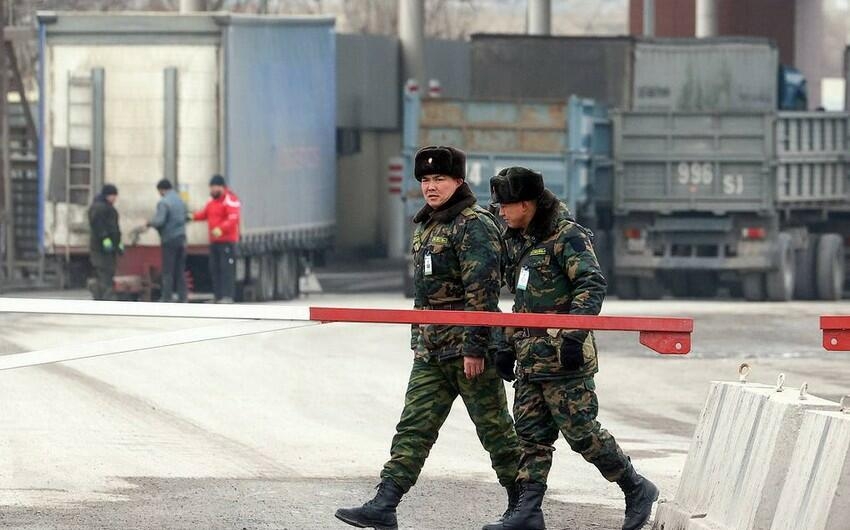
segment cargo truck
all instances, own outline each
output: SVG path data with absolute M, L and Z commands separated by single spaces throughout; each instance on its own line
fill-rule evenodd
M 133 231 L 152 217 L 158 197 L 154 186 L 160 178 L 170 178 L 192 211 L 202 208 L 208 197 L 207 183 L 213 174 L 222 173 L 242 201 L 242 220 L 237 265 L 237 295 L 248 300 L 290 299 L 298 294 L 299 277 L 305 265 L 331 247 L 335 226 L 335 41 L 332 17 L 261 17 L 214 14 L 106 14 L 43 12 L 39 14 L 40 56 L 39 230 L 41 251 L 66 271 L 66 284 L 80 284 L 86 275 L 88 246 L 87 208 L 103 183 L 116 184 L 120 192 L 117 206 L 128 247 L 119 262 L 116 290 L 124 296 L 150 298 L 158 288 L 160 253 L 157 233 Z M 209 289 L 207 226 L 195 222 L 188 227 L 188 271 L 196 291 Z
M 653 75 L 680 80 L 668 84 L 679 89 L 634 103 L 633 109 L 614 113 L 615 148 L 614 259 L 620 297 L 658 299 L 667 289 L 675 295 L 711 296 L 724 284 L 749 300 L 841 299 L 845 280 L 845 243 L 848 231 L 848 114 L 831 112 L 783 111 L 777 107 L 805 108 L 805 82 L 796 70 L 779 67 L 777 50 L 769 41 L 725 42 L 674 41 L 638 49 L 637 64 L 656 65 L 635 73 L 636 82 L 648 87 Z M 713 89 L 705 71 L 719 73 Z M 635 98 L 644 89 L 636 85 Z
M 430 145 L 450 145 L 464 150 L 467 155 L 467 182 L 481 205 L 487 207 L 490 202 L 489 179 L 503 168 L 516 165 L 532 168 L 543 173 L 546 186 L 567 204 L 580 221 L 595 232 L 595 245 L 603 263 L 610 263 L 610 228 L 612 166 L 610 121 L 606 107 L 591 100 L 574 97 L 568 100 L 507 101 L 422 98 L 417 91 L 406 91 L 404 95 L 404 118 L 403 141 L 404 176 L 402 194 L 404 205 L 405 241 L 409 241 L 413 227 L 412 218 L 424 203 L 419 184 L 413 176 L 413 157 L 420 147 Z M 405 277 L 405 293 L 412 297 L 412 261 L 408 255 Z
M 517 98 L 526 93 L 542 97 L 564 97 L 568 94 L 595 97 L 620 109 L 614 113 L 616 171 L 613 219 L 606 220 L 614 240 L 610 280 L 616 282 L 619 295 L 628 298 L 659 298 L 667 289 L 677 296 L 714 294 L 721 280 L 750 299 L 827 298 L 840 297 L 839 276 L 843 277 L 843 229 L 846 117 L 840 114 L 781 113 L 776 110 L 805 110 L 807 102 L 805 80 L 797 70 L 779 65 L 777 48 L 771 41 L 759 38 L 657 39 L 475 35 L 472 40 L 473 97 Z

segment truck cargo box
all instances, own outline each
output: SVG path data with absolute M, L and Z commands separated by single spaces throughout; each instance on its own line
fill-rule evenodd
M 606 107 L 591 100 L 575 97 L 562 101 L 506 101 L 422 98 L 416 93 L 406 93 L 404 97 L 404 180 L 403 193 L 406 242 L 413 230 L 412 218 L 424 203 L 420 186 L 413 176 L 413 158 L 418 148 L 429 145 L 447 145 L 460 148 L 467 153 L 467 182 L 481 205 L 487 207 L 490 202 L 489 179 L 503 168 L 518 165 L 542 172 L 546 187 L 565 202 L 582 223 L 597 231 L 597 253 L 607 253 L 606 232 L 610 227 L 612 166 L 611 159 L 611 125 Z M 412 294 L 412 269 L 407 269 L 407 294 Z M 612 260 L 601 257 L 608 264 Z
M 246 284 L 252 282 L 252 272 L 266 277 L 265 285 L 287 285 L 291 296 L 301 260 L 330 247 L 336 223 L 335 103 L 336 95 L 334 19 L 326 17 L 269 17 L 214 14 L 86 13 L 43 12 L 39 13 L 41 60 L 39 175 L 41 184 L 40 235 L 45 253 L 70 261 L 72 256 L 85 257 L 88 251 L 87 208 L 103 183 L 113 183 L 119 188 L 118 212 L 125 237 L 152 217 L 158 198 L 155 188 L 158 179 L 170 178 L 192 211 L 202 208 L 208 199 L 208 181 L 213 174 L 222 173 L 242 201 L 242 257 L 262 256 L 246 265 L 240 274 Z M 119 263 L 120 274 L 146 275 L 158 265 L 159 237 L 151 230 L 126 242 L 133 245 Z M 205 223 L 191 223 L 188 232 L 189 255 L 205 255 L 208 239 Z M 272 271 L 285 252 L 286 271 Z
M 770 40 L 756 38 L 720 37 L 709 39 L 675 39 L 637 40 L 634 52 L 632 109 L 639 110 L 657 109 L 683 111 L 718 110 L 771 111 L 777 108 L 779 66 L 777 48 Z
M 850 199 L 847 179 L 848 115 L 843 113 L 805 112 L 733 113 L 710 113 L 634 111 L 614 113 L 615 145 L 617 168 L 615 183 L 615 208 L 620 213 L 643 211 L 663 213 L 682 212 L 772 212 L 777 208 L 846 207 Z
M 565 100 L 573 95 L 593 99 L 612 107 L 629 108 L 631 104 L 632 80 L 631 67 L 634 39 L 630 37 L 561 37 L 521 35 L 475 34 L 471 39 L 472 99 L 536 99 Z
M 475 34 L 472 38 L 472 97 L 478 99 L 565 99 L 572 95 L 594 99 L 609 106 L 625 110 L 642 109 L 695 111 L 700 110 L 732 110 L 769 111 L 777 108 L 779 64 L 777 47 L 769 40 L 760 38 L 725 37 L 706 39 L 647 39 L 628 37 L 565 37 Z

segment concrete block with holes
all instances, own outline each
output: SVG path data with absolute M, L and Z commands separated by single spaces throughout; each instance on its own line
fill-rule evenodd
M 811 410 L 837 411 L 840 404 L 808 395 L 804 390 L 745 383 L 713 382 L 696 428 L 675 499 L 659 505 L 653 530 L 770 530 L 805 413 Z
M 790 464 L 788 475 L 780 494 L 778 507 L 770 530 L 845 530 L 850 527 L 850 410 L 844 408 L 842 412 L 806 411 Z

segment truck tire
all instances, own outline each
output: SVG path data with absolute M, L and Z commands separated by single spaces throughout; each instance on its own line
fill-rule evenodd
M 803 249 L 796 252 L 795 278 L 795 287 L 794 298 L 801 300 L 813 300 L 817 299 L 817 284 L 816 280 L 817 250 L 819 236 L 810 233 L 806 243 Z
M 298 257 L 296 253 L 290 252 L 286 252 L 276 257 L 275 278 L 275 283 L 276 287 L 275 291 L 276 299 L 283 300 L 290 300 L 296 298 L 299 294 L 299 276 Z
M 255 293 L 257 301 L 263 302 L 273 300 L 275 293 L 275 256 L 271 254 L 264 254 L 258 257 L 259 261 L 259 272 L 256 280 Z
M 822 235 L 819 240 L 817 247 L 817 253 L 816 280 L 818 297 L 823 300 L 842 300 L 845 276 L 845 247 L 840 235 L 831 233 Z
M 763 301 L 765 298 L 765 275 L 761 273 L 748 273 L 743 275 L 741 283 L 742 292 L 745 300 L 750 301 Z
M 637 278 L 638 294 L 641 299 L 648 300 L 657 300 L 663 297 L 664 291 L 663 285 L 656 276 L 646 278 Z
M 626 276 L 618 275 L 617 280 L 617 296 L 623 300 L 633 300 L 638 298 L 638 278 L 631 276 Z
M 795 283 L 795 259 L 791 235 L 784 233 L 780 233 L 777 242 L 777 252 L 776 256 L 778 261 L 776 270 L 768 272 L 766 276 L 766 289 L 768 301 L 788 301 L 793 298 Z

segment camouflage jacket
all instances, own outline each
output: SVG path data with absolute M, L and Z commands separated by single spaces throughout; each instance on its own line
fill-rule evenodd
M 418 225 L 413 235 L 412 248 L 414 268 L 414 308 L 419 309 L 442 309 L 480 311 L 497 311 L 503 266 L 504 244 L 495 219 L 489 212 L 476 205 L 476 199 L 467 185 L 463 184 L 446 204 L 436 211 L 426 205 L 413 219 Z M 419 358 L 436 357 L 443 360 L 464 356 L 486 356 L 490 342 L 490 328 L 431 325 L 413 325 L 412 330 L 411 346 Z
M 515 294 L 513 312 L 559 313 L 585 315 L 597 315 L 601 309 L 607 286 L 594 253 L 588 232 L 571 218 L 567 209 L 547 190 L 539 203 L 537 212 L 526 230 L 507 229 L 505 238 L 508 264 L 505 276 L 506 285 Z M 594 374 L 598 370 L 596 346 L 593 334 L 579 330 L 549 329 L 546 336 L 531 336 L 522 330 L 512 335 L 517 355 L 519 373 L 535 379 L 564 378 L 583 378 Z M 565 339 L 583 342 L 584 364 L 577 371 L 567 371 L 560 363 L 560 344 Z

